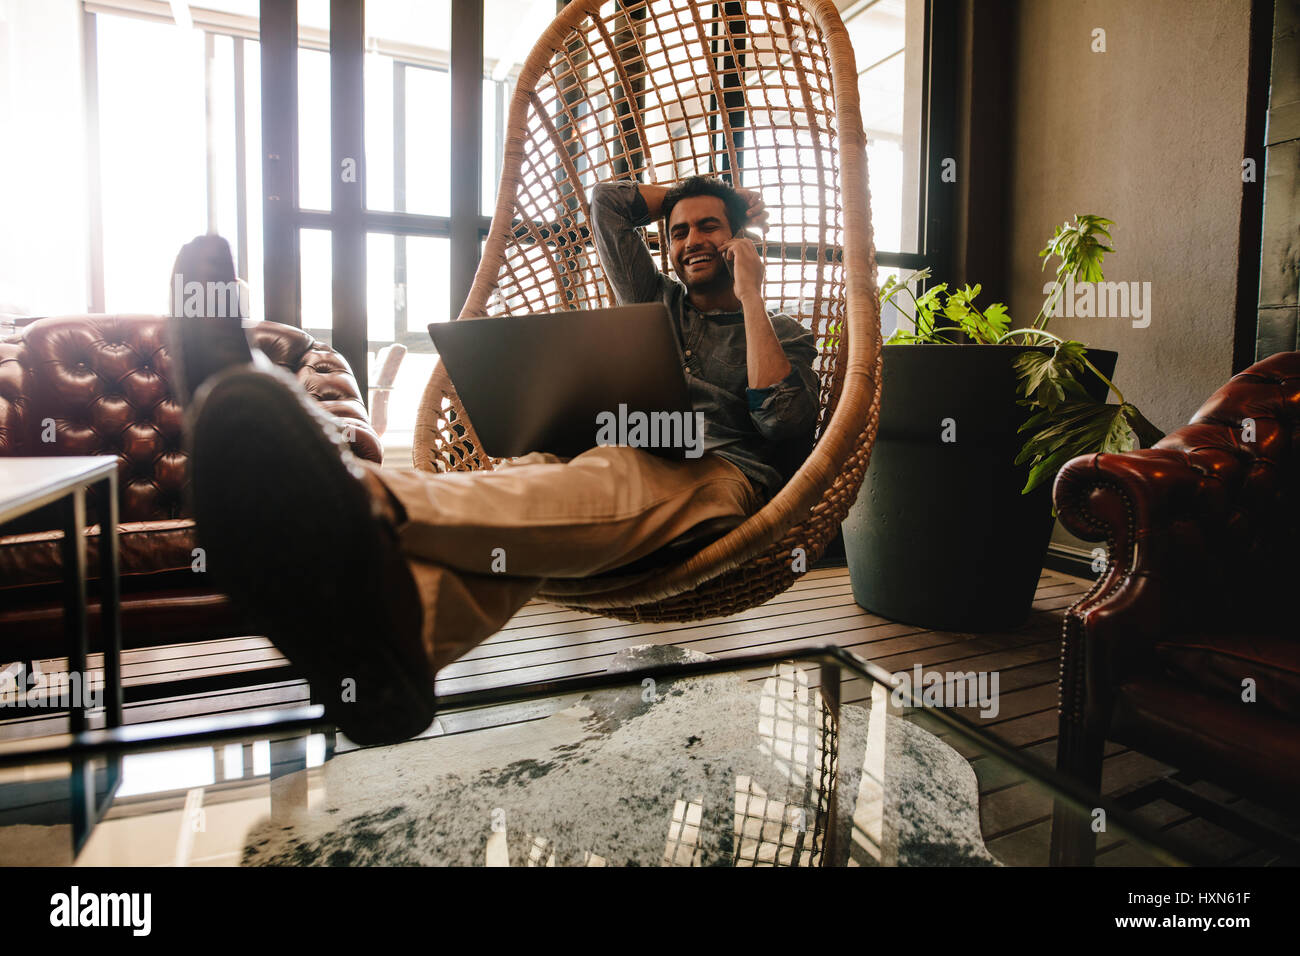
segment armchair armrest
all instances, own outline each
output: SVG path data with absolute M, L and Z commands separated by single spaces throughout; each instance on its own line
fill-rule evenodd
M 1095 587 L 1069 612 L 1110 660 L 1123 650 L 1137 654 L 1175 629 L 1182 599 L 1195 596 L 1195 584 L 1208 573 L 1229 520 L 1225 489 L 1238 482 L 1243 463 L 1219 450 L 1184 451 L 1161 446 L 1123 454 L 1099 454 L 1072 459 L 1057 476 L 1053 494 L 1060 520 L 1069 531 L 1084 540 L 1105 542 L 1108 551 L 1106 568 Z M 1187 433 L 1202 426 L 1189 426 L 1161 441 L 1173 443 L 1191 436 Z
M 1188 424 L 1147 449 L 1123 454 L 1096 454 L 1073 459 L 1058 473 L 1053 496 L 1063 525 L 1084 540 L 1105 541 L 1109 549 L 1108 568 L 1091 591 L 1067 613 L 1064 672 L 1080 666 L 1088 671 L 1088 697 L 1143 667 L 1151 646 L 1181 634 L 1190 624 L 1201 627 L 1228 620 L 1241 621 L 1274 613 L 1290 592 L 1285 578 L 1294 572 L 1293 545 L 1297 527 L 1296 461 L 1300 446 L 1300 352 L 1275 355 L 1242 372 L 1215 393 Z M 1087 642 L 1072 658 L 1071 639 Z

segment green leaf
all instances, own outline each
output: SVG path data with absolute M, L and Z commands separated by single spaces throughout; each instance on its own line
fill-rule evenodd
M 973 287 L 967 285 L 951 293 L 949 297 L 950 301 L 955 300 L 968 306 L 978 295 L 982 288 L 980 284 L 977 284 Z
M 924 341 L 932 342 L 938 340 L 934 338 L 935 330 L 935 316 L 940 307 L 939 300 L 939 295 L 947 289 L 946 283 L 941 283 L 932 287 L 916 299 L 916 334 Z
M 1060 282 L 1071 276 L 1077 281 L 1094 282 L 1103 280 L 1102 265 L 1105 253 L 1115 251 L 1108 243 L 1112 239 L 1106 227 L 1114 222 L 1100 216 L 1076 214 L 1074 223 L 1067 222 L 1058 227 L 1046 246 L 1038 255 L 1044 259 L 1044 269 L 1053 256 L 1061 259 L 1056 274 Z
M 1026 494 L 1033 490 L 1046 481 L 1054 480 L 1061 467 L 1074 457 L 1067 449 L 1062 449 L 1036 462 L 1031 468 L 1026 484 L 1022 490 L 1022 494 Z
M 1064 402 L 1054 410 L 1044 408 L 1031 415 L 1019 431 L 1031 433 L 1015 460 L 1015 465 L 1030 463 L 1030 472 L 1022 493 L 1027 493 L 1047 481 L 1052 480 L 1063 465 L 1074 457 L 1095 453 L 1122 453 L 1141 447 L 1148 447 L 1163 435 L 1130 403 L 1119 404 L 1099 403 L 1086 398 Z
M 878 298 L 882 304 L 891 300 L 893 296 L 899 289 L 900 285 L 896 277 L 891 275 L 887 279 L 884 285 L 878 291 Z
M 1068 398 L 1081 399 L 1086 398 L 1086 393 L 1075 377 L 1086 369 L 1083 359 L 1087 349 L 1078 341 L 1065 341 L 1056 346 L 1051 353 L 1029 351 L 1018 357 L 1015 363 L 1020 394 L 1025 397 L 1021 404 L 1053 410 Z
M 928 266 L 901 277 L 890 275 L 877 293 L 882 306 L 886 303 L 892 303 L 898 307 L 894 300 L 900 292 L 906 292 L 917 305 L 916 332 L 908 334 L 901 329 L 895 331 L 885 344 L 917 344 L 925 342 L 938 341 L 929 335 L 933 328 L 933 314 L 938 295 L 928 297 L 924 294 L 919 301 L 911 292 L 911 287 L 914 283 L 930 278 L 931 272 Z
M 1033 432 L 1017 457 L 1016 464 L 1030 462 L 1031 470 L 1022 493 L 1027 493 L 1054 476 L 1063 464 L 1075 457 L 1098 452 L 1124 452 L 1137 447 L 1138 439 L 1129 423 L 1130 406 L 1082 401 L 1070 401 L 1062 404 L 1055 413 L 1045 410 L 1034 415 L 1020 430 Z
M 1130 403 L 1126 403 L 1124 407 L 1130 425 L 1140 442 L 1140 447 L 1145 448 L 1151 447 L 1165 435 L 1157 428 L 1134 406 Z
M 918 310 L 927 312 L 931 315 L 939 309 L 939 297 L 947 288 L 947 283 L 939 283 L 929 288 L 920 296 L 916 299 Z
M 953 294 L 948 297 L 942 311 L 946 317 L 958 324 L 969 314 L 971 310 L 968 301 L 956 294 Z
M 1007 330 L 1009 323 L 1004 304 L 995 303 L 982 311 L 973 305 L 963 325 L 974 340 L 983 344 L 995 344 L 1000 336 Z
M 925 280 L 931 278 L 931 270 L 928 266 L 897 279 L 896 284 L 900 286 L 910 286 L 914 284 Z
M 1007 308 L 1003 303 L 993 303 L 984 310 L 984 317 L 997 332 L 999 336 L 1009 330 L 1010 320 Z
M 974 303 L 983 288 L 978 284 L 973 286 L 967 285 L 947 293 L 945 302 L 939 310 L 952 326 L 978 344 L 994 344 L 1009 327 L 1010 321 L 1005 304 L 995 303 L 983 311 Z M 939 298 L 935 295 L 936 305 Z

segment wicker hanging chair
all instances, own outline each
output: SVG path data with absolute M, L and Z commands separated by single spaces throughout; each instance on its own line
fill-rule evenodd
M 480 265 L 460 318 L 615 305 L 588 235 L 588 193 L 594 183 L 620 177 L 665 184 L 698 173 L 712 173 L 762 193 L 772 222 L 759 247 L 767 263 L 766 300 L 813 330 L 819 348 L 820 412 L 814 450 L 783 489 L 753 517 L 684 560 L 636 573 L 547 581 L 539 596 L 563 606 L 632 621 L 680 621 L 727 615 L 758 605 L 787 588 L 832 540 L 860 489 L 879 420 L 881 343 L 864 135 L 860 119 L 856 69 L 850 40 L 832 0 L 702 3 L 687 0 L 571 0 L 540 38 L 520 71 L 510 109 L 498 201 Z M 413 458 L 418 469 L 435 472 L 493 469 L 501 462 L 487 458 L 440 362 L 426 387 L 417 421 Z M 646 237 L 667 271 L 666 251 L 651 227 Z

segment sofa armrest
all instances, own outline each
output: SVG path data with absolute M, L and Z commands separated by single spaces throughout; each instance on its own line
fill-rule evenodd
M 25 417 L 28 401 L 27 396 L 30 391 L 30 374 L 21 359 L 22 346 L 20 341 L 0 342 L 0 455 L 14 455 L 21 448 L 27 425 Z
M 358 457 L 378 463 L 383 461 L 382 442 L 372 426 L 356 379 L 346 359 L 339 352 L 300 329 L 271 322 L 262 322 L 250 329 L 251 344 L 265 353 L 273 362 L 294 374 L 306 391 L 319 401 L 324 409 L 338 420 L 353 451 Z

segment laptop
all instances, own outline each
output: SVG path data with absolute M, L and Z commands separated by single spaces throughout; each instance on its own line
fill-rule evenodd
M 702 416 L 693 414 L 681 355 L 667 307 L 662 302 L 614 308 L 472 319 L 430 324 L 428 330 L 487 455 L 507 459 L 538 451 L 569 459 L 598 445 L 631 445 L 671 459 L 698 458 L 703 452 Z

